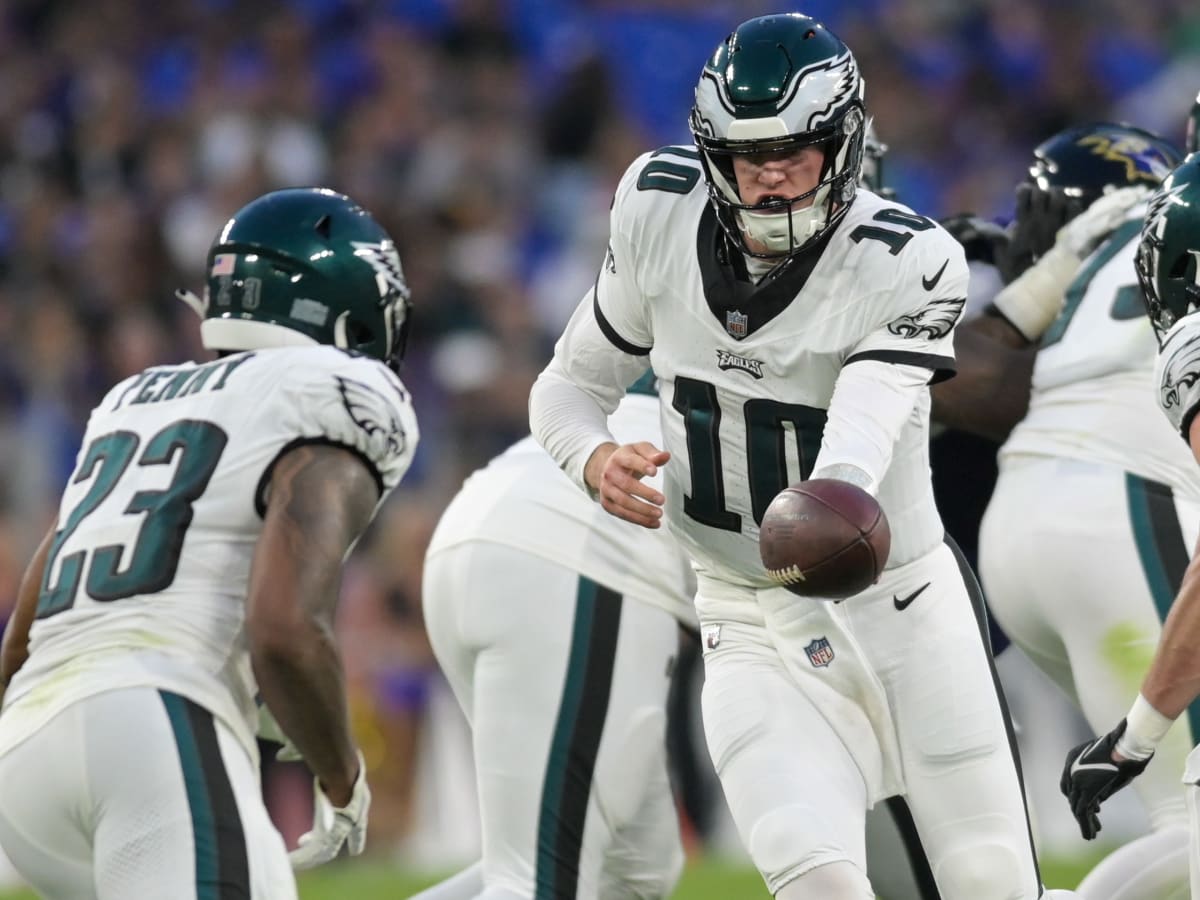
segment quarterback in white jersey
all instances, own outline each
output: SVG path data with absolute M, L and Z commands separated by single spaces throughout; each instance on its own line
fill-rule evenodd
M 681 623 L 694 632 L 693 578 L 687 558 L 666 531 L 651 533 L 607 514 L 569 481 L 534 439 L 526 437 L 468 478 L 441 518 L 426 554 L 423 588 L 424 617 L 434 652 L 472 726 L 483 837 L 482 862 L 419 895 L 419 900 L 532 900 L 535 896 L 595 900 L 613 897 L 668 897 L 684 863 L 678 821 L 666 767 L 666 706 Z M 649 377 L 634 387 L 613 415 L 609 426 L 626 441 L 658 435 L 658 403 Z
M 1200 472 L 1151 402 L 1155 337 L 1137 286 L 1134 258 L 1146 194 L 1170 171 L 1179 151 L 1154 135 L 1126 124 L 1096 123 L 1064 130 L 1036 147 L 1026 190 L 1078 198 L 1087 209 L 1069 221 L 1035 266 L 1001 292 L 994 301 L 997 310 L 1013 312 L 1009 332 L 1022 347 L 1012 351 L 1033 364 L 1030 376 L 1020 361 L 1007 368 L 1010 389 L 1026 391 L 1026 409 L 999 451 L 999 476 L 980 530 L 979 568 L 989 607 L 1005 634 L 1070 696 L 1097 730 L 1120 715 L 1143 674 L 1200 527 Z M 1154 832 L 1119 848 L 1080 885 L 1080 896 L 1161 895 L 1186 889 L 1186 812 L 1177 774 L 1192 744 L 1188 723 L 1181 721 L 1137 788 Z M 1039 292 L 1054 315 L 1032 316 L 1030 294 Z M 961 351 L 962 390 L 973 376 L 969 349 Z M 1008 327 L 1003 319 L 988 316 L 959 333 L 987 325 Z M 946 408 L 935 390 L 935 415 Z M 1019 211 L 1018 228 L 1028 227 Z
M 875 896 L 864 872 L 863 825 L 866 809 L 893 794 L 907 799 L 941 895 L 948 900 L 1041 896 L 1014 754 L 983 638 L 974 582 L 946 539 L 932 496 L 928 464 L 929 382 L 953 371 L 953 330 L 966 297 L 967 269 L 961 247 L 933 221 L 857 189 L 865 121 L 861 79 L 851 52 L 819 23 L 798 13 L 750 19 L 720 44 L 702 73 L 691 123 L 698 147 L 670 147 L 635 160 L 617 190 L 611 217 L 610 248 L 595 287 L 576 311 L 530 397 L 533 433 L 571 477 L 619 517 L 653 528 L 663 516 L 694 561 L 706 672 L 702 706 L 709 749 L 739 832 L 771 892 L 780 899 Z M 892 523 L 893 553 L 878 584 L 841 604 L 798 598 L 768 580 L 758 559 L 758 522 L 779 489 L 813 475 L 850 480 L 876 495 Z M 605 425 L 625 386 L 651 366 L 659 378 L 664 450 L 646 441 L 619 445 Z M 665 466 L 663 492 L 639 482 Z
M 192 298 L 203 313 L 202 339 L 222 356 L 214 362 L 150 368 L 116 385 L 92 412 L 57 521 L 26 576 L 0 661 L 6 685 L 0 723 L 0 843 L 30 884 L 47 896 L 113 898 L 296 897 L 287 855 L 261 801 L 255 736 L 259 695 L 317 775 L 315 825 L 291 860 L 299 868 L 362 849 L 369 798 L 362 762 L 349 733 L 340 662 L 329 631 L 343 556 L 410 464 L 418 436 L 409 396 L 391 368 L 401 355 L 409 295 L 391 241 L 369 215 L 347 198 L 329 191 L 294 190 L 265 195 L 235 214 L 210 250 L 206 301 Z
M 1131 708 L 1111 732 L 1077 746 L 1068 755 L 1061 786 L 1083 828 L 1092 835 L 1100 830 L 1100 806 L 1110 795 L 1160 763 L 1154 758 L 1170 747 L 1179 729 L 1177 721 L 1194 708 L 1200 691 L 1200 568 L 1200 556 L 1192 555 L 1162 632 L 1161 640 Z M 1193 153 L 1174 171 L 1151 200 L 1143 225 L 1137 256 L 1138 275 L 1154 327 L 1163 340 L 1155 374 L 1159 405 L 1171 426 L 1200 461 L 1200 429 L 1196 424 L 1200 401 L 1200 241 L 1200 154 Z M 1191 896 L 1200 896 L 1200 749 L 1193 749 L 1184 766 L 1172 765 L 1171 774 L 1183 777 L 1190 830 L 1189 849 Z

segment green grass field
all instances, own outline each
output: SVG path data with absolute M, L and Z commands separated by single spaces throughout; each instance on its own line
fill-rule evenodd
M 352 862 L 333 864 L 305 875 L 300 882 L 300 895 L 303 900 L 400 900 L 438 881 L 443 876 L 436 874 L 419 875 L 379 863 Z M 768 895 L 756 872 L 741 865 L 731 865 L 711 860 L 698 860 L 689 864 L 672 900 L 768 900 Z M 1094 863 L 1091 859 L 1079 861 L 1042 860 L 1043 880 L 1050 887 L 1073 888 Z M 0 900 L 37 900 L 32 892 L 0 892 Z

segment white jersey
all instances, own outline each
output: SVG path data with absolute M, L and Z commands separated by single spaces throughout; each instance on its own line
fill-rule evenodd
M 614 517 L 575 486 L 531 436 L 518 442 L 469 477 L 443 514 L 426 551 L 430 555 L 468 541 L 484 541 L 512 547 L 570 568 L 625 596 L 663 608 L 685 625 L 698 628 L 693 604 L 694 580 L 689 561 L 666 528 L 650 531 Z M 659 444 L 661 437 L 656 396 L 633 393 L 627 395 L 610 419 L 610 427 L 621 442 L 645 440 Z M 662 473 L 646 481 L 661 490 Z
M 1167 485 L 1184 494 L 1200 498 L 1200 474 L 1191 457 L 1153 407 L 1156 342 L 1137 283 L 1134 260 L 1144 207 L 1137 208 L 1086 261 L 1066 291 L 1064 309 L 1043 337 L 1035 363 L 1028 413 L 1013 431 L 1000 452 L 1001 462 L 1020 455 L 1049 456 L 1112 466 Z
M 609 252 L 594 288 L 568 324 L 546 376 L 575 384 L 609 412 L 624 386 L 649 365 L 659 378 L 664 441 L 673 458 L 666 466 L 666 517 L 701 573 L 723 580 L 768 587 L 758 550 L 759 523 L 768 504 L 782 488 L 809 476 L 817 457 L 838 456 L 827 420 L 839 377 L 861 365 L 885 364 L 863 407 L 885 408 L 894 392 L 893 375 L 915 367 L 918 389 L 889 427 L 877 496 L 890 521 L 893 538 L 891 567 L 927 554 L 945 534 L 933 500 L 928 459 L 929 379 L 953 370 L 953 330 L 966 300 L 968 272 L 961 246 L 936 223 L 862 189 L 821 250 L 807 253 L 778 267 L 755 286 L 731 273 L 743 260 L 723 260 L 726 243 L 705 190 L 696 150 L 672 146 L 636 160 L 622 179 L 614 201 Z M 543 420 L 533 429 L 555 453 Z M 580 470 L 558 451 L 559 463 Z
M 1200 409 L 1200 313 L 1193 313 L 1178 320 L 1165 337 L 1157 362 L 1154 384 L 1157 390 L 1158 405 L 1166 416 L 1172 428 L 1185 442 L 1185 447 L 1189 446 L 1188 432 L 1192 421 Z
M 344 447 L 362 458 L 378 484 L 381 500 L 398 483 L 410 464 L 419 434 L 409 397 L 401 382 L 382 363 L 325 346 L 244 352 L 209 363 L 151 368 L 116 385 L 91 414 L 74 473 L 65 489 L 30 639 L 30 657 L 11 682 L 3 702 L 11 739 L 30 733 L 68 705 L 98 692 L 134 686 L 153 686 L 184 695 L 227 722 L 248 747 L 253 747 L 256 693 L 244 631 L 245 603 L 250 570 L 265 511 L 264 495 L 275 460 L 299 444 L 322 443 Z

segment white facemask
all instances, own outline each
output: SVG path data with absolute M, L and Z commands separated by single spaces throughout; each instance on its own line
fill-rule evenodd
M 767 252 L 774 254 L 786 254 L 805 243 L 820 230 L 827 218 L 827 207 L 830 189 L 827 185 L 817 191 L 810 206 L 800 209 L 793 209 L 789 212 L 757 212 L 749 210 L 739 210 L 736 214 L 739 228 L 749 241 L 753 241 L 765 247 Z

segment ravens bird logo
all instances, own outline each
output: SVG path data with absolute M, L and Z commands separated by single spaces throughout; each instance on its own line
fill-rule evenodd
M 900 337 L 909 338 L 927 337 L 933 341 L 948 334 L 960 317 L 966 301 L 965 297 L 935 299 L 914 315 L 903 315 L 889 323 L 888 328 L 889 332 Z

